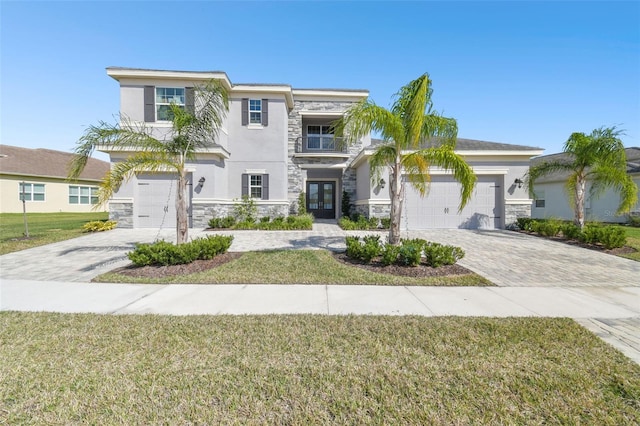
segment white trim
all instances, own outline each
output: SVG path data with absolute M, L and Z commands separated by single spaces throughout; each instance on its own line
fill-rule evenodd
M 504 201 L 505 205 L 521 205 L 534 203 L 532 202 L 535 200 L 531 199 L 505 199 Z
M 307 152 L 305 153 L 298 153 L 294 154 L 294 158 L 345 158 L 345 159 L 350 157 L 349 153 L 334 152 L 330 153 L 322 152 Z
M 353 203 L 356 205 L 390 205 L 392 200 L 388 199 L 365 199 L 363 200 L 358 200 Z
M 236 205 L 241 203 L 243 201 L 239 200 L 218 199 L 212 198 L 194 198 L 191 200 L 192 204 L 213 204 L 232 205 Z M 286 200 L 270 200 L 252 199 L 256 204 L 273 205 L 271 204 L 280 205 L 288 205 L 290 201 Z
M 326 111 L 322 110 L 302 110 L 298 111 L 299 114 L 305 116 L 335 116 L 339 117 L 343 115 L 345 111 L 341 111 L 329 110 Z
M 265 127 L 261 124 L 255 123 L 251 123 L 247 125 L 246 128 L 250 130 L 259 130 L 264 128 Z
M 247 174 L 267 174 L 266 169 L 245 169 L 244 173 Z
M 113 197 L 107 201 L 109 202 L 107 203 L 132 203 L 134 202 L 134 198 L 132 197 Z
M 301 164 L 300 163 L 299 168 L 304 169 L 343 169 L 347 168 L 347 163 L 339 163 L 337 164 L 330 165 L 324 164 Z

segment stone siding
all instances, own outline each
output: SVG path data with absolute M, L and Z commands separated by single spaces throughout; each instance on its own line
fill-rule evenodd
M 523 217 L 531 217 L 531 204 L 505 204 L 505 218 L 504 225 L 506 229 L 514 226 L 518 218 Z
M 213 218 L 221 218 L 234 215 L 234 204 L 193 204 L 192 211 L 192 228 L 204 228 L 208 227 L 209 220 Z M 256 204 L 258 218 L 266 216 L 273 218 L 278 216 L 282 216 L 286 217 L 289 213 L 289 209 L 288 205 L 278 204 Z
M 133 228 L 133 203 L 127 203 L 117 202 L 119 203 L 109 202 L 109 219 L 117 222 L 119 228 L 129 229 Z

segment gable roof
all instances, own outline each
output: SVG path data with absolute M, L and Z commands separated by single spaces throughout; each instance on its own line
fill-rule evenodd
M 631 174 L 634 173 L 640 173 L 640 147 L 631 147 L 629 148 L 625 148 L 625 152 L 627 163 L 627 173 Z M 534 166 L 546 162 L 556 161 L 569 158 L 569 154 L 563 153 L 555 153 L 557 154 L 552 154 L 536 157 L 531 160 L 531 165 Z M 548 182 L 560 180 L 564 180 L 568 175 L 566 172 L 558 171 L 545 176 L 535 182 Z
M 32 149 L 6 145 L 0 145 L 0 174 L 6 174 L 49 177 L 67 179 L 68 167 L 74 155 L 75 154 L 55 150 L 45 149 Z M 84 170 L 79 177 L 80 180 L 102 180 L 110 167 L 109 163 L 98 159 L 90 158 Z

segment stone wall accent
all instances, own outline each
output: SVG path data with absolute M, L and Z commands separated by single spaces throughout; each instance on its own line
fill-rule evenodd
M 514 226 L 518 218 L 523 217 L 531 217 L 531 204 L 530 203 L 526 204 L 505 204 L 505 218 L 504 223 L 506 230 Z
M 234 204 L 202 203 L 204 204 L 193 204 L 192 209 L 192 228 L 204 228 L 208 227 L 209 220 L 213 218 L 221 218 L 234 215 Z M 289 213 L 289 206 L 284 204 L 256 204 L 258 218 L 268 216 L 273 219 L 274 217 L 281 216 L 286 217 Z
M 133 228 L 133 203 L 129 203 L 119 202 L 118 203 L 110 202 L 109 205 L 109 219 L 117 222 L 119 228 L 129 229 Z
M 369 205 L 361 204 L 355 206 L 355 212 L 359 213 L 368 218 L 374 217 L 381 218 L 389 218 L 390 216 L 391 206 L 382 204 L 373 204 Z

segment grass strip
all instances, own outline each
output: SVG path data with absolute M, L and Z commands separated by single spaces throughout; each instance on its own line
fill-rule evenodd
M 247 252 L 238 259 L 203 272 L 179 276 L 156 278 L 136 278 L 111 272 L 96 277 L 93 281 L 100 282 L 131 283 L 166 283 L 229 284 L 339 284 L 412 285 L 445 286 L 488 286 L 493 284 L 475 273 L 449 276 L 420 278 L 399 276 L 372 272 L 353 266 L 344 264 L 334 259 L 330 252 L 323 250 L 275 250 L 273 251 Z
M 464 424 L 578 424 L 623 425 L 640 423 L 640 367 L 569 319 L 517 318 L 500 319 L 351 316 L 216 316 L 210 317 L 114 316 L 0 312 L 0 418 L 8 424 Z

